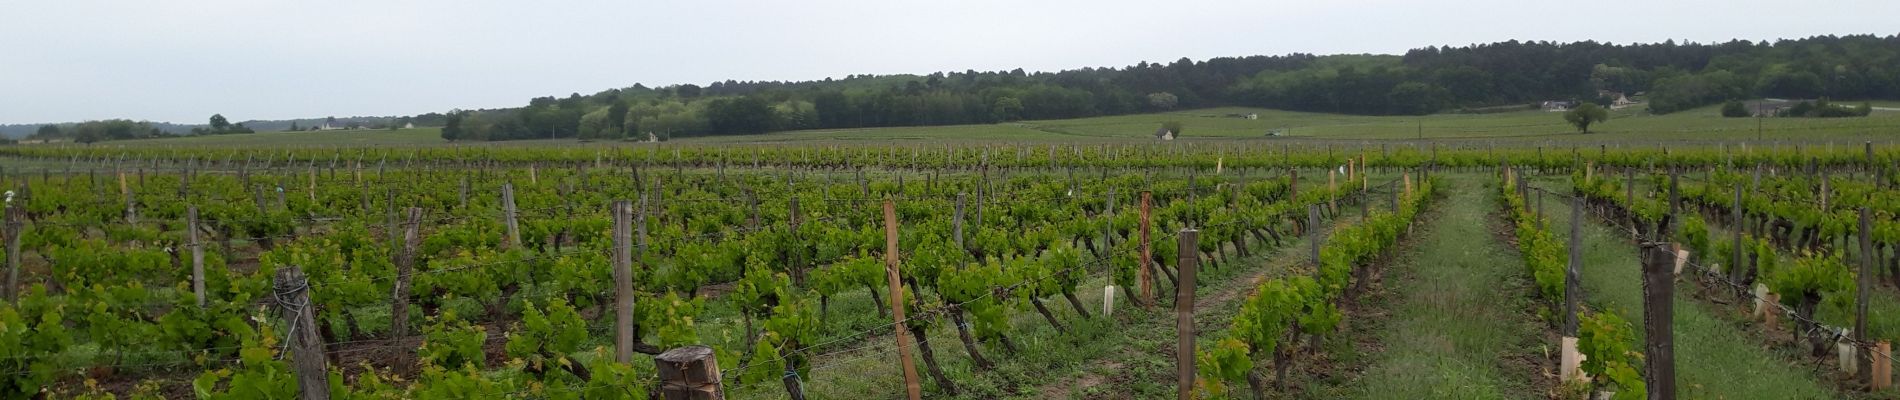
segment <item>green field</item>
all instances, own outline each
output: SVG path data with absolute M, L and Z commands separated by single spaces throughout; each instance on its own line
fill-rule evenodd
M 1900 131 L 1900 111 L 1878 110 L 1870 117 L 1831 119 L 1797 118 L 1722 118 L 1713 106 L 1664 115 L 1650 115 L 1638 109 L 1616 110 L 1609 121 L 1593 126 L 1592 134 L 1584 135 L 1562 121 L 1559 113 L 1532 110 L 1483 114 L 1439 114 L 1423 116 L 1362 116 L 1230 107 L 1190 110 L 1167 113 L 1001 123 L 997 124 L 787 131 L 756 135 L 691 137 L 674 140 L 683 144 L 715 144 L 872 143 L 936 141 L 1052 141 L 1059 142 L 1150 141 L 1156 128 L 1164 121 L 1181 121 L 1184 125 L 1183 139 L 1269 139 L 1265 133 L 1277 130 L 1288 136 L 1282 139 L 1349 140 L 1395 140 L 1420 139 L 1478 141 L 1561 142 L 1760 140 L 1842 141 L 1892 140 L 1892 132 Z M 444 145 L 437 128 L 311 132 L 286 132 L 138 140 L 102 143 L 98 146 L 238 146 L 399 146 Z M 590 145 L 613 142 L 585 142 L 569 139 L 496 142 L 466 142 L 461 144 L 511 146 Z M 1258 119 L 1229 118 L 1229 114 L 1258 114 Z M 1900 107 L 1900 103 L 1880 102 L 1877 107 Z

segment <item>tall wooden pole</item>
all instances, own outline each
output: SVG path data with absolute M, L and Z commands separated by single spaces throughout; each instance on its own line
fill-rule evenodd
M 1193 316 L 1196 286 L 1195 282 L 1198 257 L 1198 230 L 1189 228 L 1179 231 L 1177 265 L 1179 277 L 1175 294 L 1177 338 L 1176 360 L 1177 364 L 1177 391 L 1179 400 L 1193 400 L 1193 389 L 1196 376 L 1195 353 L 1195 342 L 1196 336 Z
M 206 299 L 203 244 L 200 238 L 200 232 L 198 224 L 198 208 L 194 205 L 187 205 L 187 229 L 192 265 L 192 287 L 197 305 L 201 308 L 206 307 Z
M 1860 382 L 1872 385 L 1872 367 L 1873 359 L 1870 354 L 1873 349 L 1866 333 L 1867 327 L 1867 316 L 1869 308 L 1869 292 L 1873 290 L 1873 282 L 1875 271 L 1875 261 L 1871 239 L 1871 220 L 1869 207 L 1862 206 L 1858 215 L 1860 265 L 1857 279 L 1858 287 L 1856 298 L 1855 325 L 1852 335 L 1856 344 L 1857 376 Z
M 410 206 L 407 210 L 407 222 L 404 227 L 401 250 L 396 260 L 397 274 L 392 290 L 391 336 L 400 339 L 406 334 L 408 328 L 410 283 L 418 246 L 420 245 L 419 228 L 421 217 L 421 208 Z
M 315 309 L 310 303 L 307 279 L 300 267 L 293 265 L 278 268 L 274 290 L 287 325 L 286 346 L 290 353 L 290 364 L 297 378 L 302 400 L 326 400 L 330 398 L 327 365 L 327 358 L 324 352 L 324 347 L 315 322 Z
M 1154 300 L 1154 276 L 1151 243 L 1151 191 L 1142 191 L 1140 214 L 1140 254 L 1141 258 L 1138 264 L 1138 281 L 1139 291 L 1144 307 L 1148 304 L 1152 304 Z
M 903 299 L 903 285 L 900 277 L 899 252 L 897 245 L 897 234 L 898 228 L 893 202 L 885 199 L 883 206 L 886 238 L 885 261 L 890 303 L 894 320 L 894 329 L 898 337 L 897 345 L 905 380 L 905 387 L 910 400 L 921 400 L 921 388 L 918 374 L 912 361 L 910 332 L 907 328 Z
M 620 200 L 613 203 L 613 245 L 614 257 L 612 261 L 616 295 L 615 311 L 616 319 L 616 361 L 623 363 L 631 362 L 634 342 L 633 325 L 634 289 L 632 279 L 633 240 L 632 235 L 633 214 L 631 201 Z
M 1673 336 L 1673 306 L 1674 278 L 1673 269 L 1675 254 L 1664 240 L 1670 236 L 1672 215 L 1666 215 L 1656 228 L 1657 234 L 1642 245 L 1642 285 L 1645 338 L 1645 375 L 1649 400 L 1674 400 L 1676 395 Z
M 19 284 L 19 271 L 22 262 L 21 251 L 21 238 L 23 231 L 23 222 L 24 206 L 8 205 L 5 209 L 5 226 L 7 245 L 7 251 L 6 260 L 8 269 L 6 293 L 9 301 L 17 303 L 20 293 L 22 289 Z M 202 278 L 198 280 L 199 303 L 202 308 L 203 303 Z M 195 207 L 191 208 L 195 215 Z
M 504 183 L 502 186 L 502 200 L 504 223 L 506 230 L 507 237 L 505 238 L 510 249 L 520 248 L 521 244 L 520 233 L 517 218 L 516 206 L 514 192 L 512 183 Z

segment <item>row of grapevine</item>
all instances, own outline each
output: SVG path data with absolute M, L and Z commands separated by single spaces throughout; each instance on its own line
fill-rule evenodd
M 970 316 L 977 334 L 965 345 L 1011 345 L 1006 315 L 1030 306 L 1060 325 L 1042 301 L 1061 296 L 1084 319 L 1088 313 L 1073 294 L 1090 271 L 1131 277 L 1139 192 L 1154 193 L 1157 231 L 1204 223 L 1215 243 L 1244 244 L 1287 232 L 1290 210 L 1341 196 L 1341 187 L 1294 190 L 1285 178 L 1201 176 L 1188 181 L 1125 172 L 1103 180 L 1064 180 L 1034 172 L 998 179 L 969 174 L 932 175 L 926 179 L 787 176 L 769 173 L 575 168 L 541 169 L 510 167 L 477 172 L 427 168 L 323 174 L 310 170 L 156 174 L 123 178 L 74 175 L 15 181 L 33 186 L 13 204 L 25 211 L 26 292 L 19 302 L 0 307 L 0 318 L 35 321 L 27 331 L 0 329 L 21 344 L 0 354 L 18 374 L 5 393 L 79 395 L 70 382 L 84 369 L 101 378 L 121 379 L 184 368 L 204 371 L 194 384 L 206 398 L 221 393 L 240 397 L 296 390 L 281 348 L 289 330 L 270 308 L 280 305 L 270 272 L 292 264 L 306 271 L 319 332 L 333 360 L 364 363 L 335 365 L 336 393 L 425 398 L 450 395 L 612 398 L 646 396 L 649 363 L 619 364 L 585 339 L 611 330 L 612 280 L 609 199 L 641 197 L 643 251 L 635 253 L 635 327 L 642 353 L 693 343 L 711 343 L 735 364 L 733 383 L 774 382 L 784 375 L 809 376 L 813 354 L 864 335 L 864 325 L 825 322 L 830 299 L 851 291 L 884 292 L 875 199 L 897 199 L 906 286 L 914 309 L 910 329 L 928 329 L 937 315 Z M 194 244 L 185 205 L 199 207 L 207 300 L 200 307 L 192 291 L 188 251 Z M 426 209 L 411 275 L 397 272 L 402 230 L 412 225 L 396 211 L 409 205 Z M 703 313 L 727 303 L 748 323 L 743 337 L 709 335 Z M 410 281 L 411 323 L 404 327 L 421 338 L 393 335 L 388 307 L 397 281 Z M 413 361 L 350 357 L 389 349 L 416 349 Z M 969 193 L 962 248 L 957 247 L 954 208 Z M 520 232 L 510 235 L 502 190 L 512 191 Z M 1206 248 L 1209 260 L 1227 257 L 1224 245 Z M 703 289 L 730 286 L 721 296 Z
M 1616 399 L 1646 399 L 1646 385 L 1635 361 L 1642 358 L 1642 353 L 1630 349 L 1635 345 L 1633 328 L 1620 316 L 1610 310 L 1587 310 L 1582 299 L 1567 299 L 1579 307 L 1575 311 L 1566 309 L 1566 288 L 1571 254 L 1551 230 L 1547 219 L 1532 211 L 1522 190 L 1528 190 L 1512 169 L 1502 169 L 1502 179 L 1498 185 L 1498 199 L 1503 206 L 1506 219 L 1512 224 L 1517 247 L 1534 282 L 1539 296 L 1549 307 L 1538 312 L 1549 322 L 1569 325 L 1570 312 L 1577 312 L 1575 332 L 1564 332 L 1566 336 L 1574 335 L 1577 354 L 1583 356 L 1578 368 L 1590 382 L 1586 392 L 1593 396 L 1600 390 L 1614 391 Z
M 1377 258 L 1387 253 L 1410 228 L 1417 215 L 1432 200 L 1437 181 L 1423 178 L 1414 189 L 1408 174 L 1404 179 L 1405 187 L 1399 197 L 1396 211 L 1370 210 L 1363 221 L 1339 228 L 1329 235 L 1320 250 L 1319 264 L 1313 274 L 1271 279 L 1261 283 L 1243 303 L 1225 335 L 1211 347 L 1196 354 L 1197 392 L 1218 398 L 1230 396 L 1229 383 L 1245 380 L 1250 385 L 1255 398 L 1266 398 L 1263 384 L 1253 361 L 1270 354 L 1275 363 L 1274 369 L 1283 374 L 1289 367 L 1291 349 L 1304 337 L 1316 343 L 1334 334 L 1344 316 L 1340 310 L 1355 271 L 1371 267 Z
M 1757 233 L 1772 231 L 1790 214 L 1767 196 L 1742 194 L 1743 208 L 1757 224 L 1754 230 L 1730 224 L 1726 235 L 1697 212 L 1675 212 L 1673 231 L 1668 239 L 1692 255 L 1683 262 L 1704 277 L 1695 281 L 1724 290 L 1743 300 L 1755 300 L 1757 317 L 1767 317 L 1766 329 L 1777 329 L 1775 321 L 1784 315 L 1796 322 L 1790 331 L 1798 347 L 1805 347 L 1814 357 L 1834 353 L 1836 343 L 1850 343 L 1865 350 L 1873 348 L 1873 342 L 1896 339 L 1895 321 L 1886 316 L 1891 309 L 1877 304 L 1866 318 L 1855 314 L 1856 302 L 1865 298 L 1856 284 L 1862 274 L 1843 259 L 1845 251 L 1820 251 L 1834 246 L 1814 249 L 1773 233 L 1757 237 Z M 1669 214 L 1669 199 L 1665 196 L 1670 184 L 1660 178 L 1645 182 L 1666 192 L 1658 193 L 1624 185 L 1614 179 L 1592 178 L 1579 174 L 1572 176 L 1572 188 L 1602 214 L 1611 219 L 1652 224 Z M 1686 205 L 1704 205 L 1710 209 L 1714 220 L 1726 221 L 1734 219 L 1734 185 L 1742 180 L 1737 172 L 1718 170 L 1707 184 L 1676 188 Z M 1858 323 L 1867 325 L 1866 343 L 1847 338 L 1847 328 Z M 1727 200 L 1718 202 L 1712 193 L 1718 187 L 1728 187 Z M 1810 224 L 1817 220 L 1807 220 L 1802 229 L 1809 232 L 1832 232 Z M 1879 354 L 1873 361 L 1883 364 L 1892 363 L 1891 355 Z M 1858 235 L 1857 227 L 1846 233 L 1831 233 Z M 1757 213 L 1748 210 L 1783 210 Z M 1653 232 L 1637 232 L 1648 238 Z

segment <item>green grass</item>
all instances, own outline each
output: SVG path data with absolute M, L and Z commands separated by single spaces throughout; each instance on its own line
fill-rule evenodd
M 1308 394 L 1311 398 L 1418 399 L 1515 399 L 1539 397 L 1542 392 L 1535 386 L 1536 364 L 1512 365 L 1511 358 L 1531 358 L 1542 352 L 1544 324 L 1531 314 L 1540 304 L 1533 301 L 1526 272 L 1516 252 L 1496 240 L 1488 224 L 1496 207 L 1474 176 L 1462 176 L 1444 200 L 1433 207 L 1440 209 L 1408 243 L 1387 269 L 1387 288 L 1390 292 L 1389 318 L 1376 335 L 1383 348 L 1370 356 L 1371 366 L 1351 387 L 1319 390 Z
M 1811 366 L 1790 361 L 1762 347 L 1757 339 L 1717 313 L 1723 312 L 1691 297 L 1693 288 L 1679 286 L 1676 291 L 1673 320 L 1675 339 L 1678 394 L 1683 398 L 1768 399 L 1816 399 L 1837 398 L 1836 394 L 1818 382 Z M 1642 340 L 1642 306 L 1640 272 L 1637 250 L 1626 234 L 1597 223 L 1583 227 L 1584 238 L 1582 286 L 1592 308 L 1614 311 L 1633 323 L 1638 340 Z M 1570 222 L 1567 218 L 1551 218 L 1551 227 L 1560 239 L 1567 241 Z M 1553 211 L 1567 206 L 1566 202 L 1550 199 Z

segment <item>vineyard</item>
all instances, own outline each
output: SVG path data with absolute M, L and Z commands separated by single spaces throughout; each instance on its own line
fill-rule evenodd
M 674 399 L 679 398 L 1591 398 L 1893 398 L 1891 344 L 1900 333 L 1900 147 L 1859 144 L 1494 146 L 1465 143 L 1204 142 L 1168 144 L 1047 144 L 322 148 L 153 148 L 22 146 L 0 148 L 6 270 L 0 311 L 0 398 Z M 1497 335 L 1449 322 L 1459 314 L 1482 315 L 1523 342 L 1472 342 Z M 1486 280 L 1447 284 L 1463 275 L 1427 272 L 1480 265 Z M 1439 363 L 1450 354 L 1484 365 L 1472 374 Z M 1450 319 L 1412 318 L 1404 310 L 1433 310 Z

